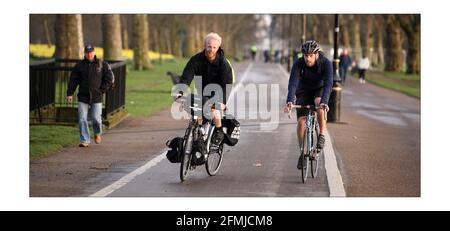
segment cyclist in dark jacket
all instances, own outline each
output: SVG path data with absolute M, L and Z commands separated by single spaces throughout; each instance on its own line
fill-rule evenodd
M 317 111 L 320 132 L 319 139 L 317 144 L 318 148 L 323 149 L 325 142 L 324 134 L 326 130 L 325 118 L 324 116 L 328 108 L 328 102 L 330 95 L 333 82 L 333 72 L 332 63 L 323 55 L 320 45 L 315 41 L 311 40 L 305 42 L 302 46 L 303 57 L 293 64 L 289 80 L 287 102 L 284 111 L 286 112 L 291 109 L 291 107 L 294 102 L 298 105 L 315 105 L 321 107 Z M 303 141 L 303 134 L 306 118 L 307 109 L 297 109 L 298 128 L 297 131 L 298 139 L 300 143 Z
M 229 96 L 229 92 L 227 93 L 226 88 L 227 84 L 232 84 L 234 80 L 233 70 L 229 61 L 225 57 L 224 52 L 220 47 L 222 39 L 217 33 L 210 33 L 205 37 L 204 44 L 204 50 L 192 57 L 191 58 L 184 69 L 179 83 L 188 85 L 189 86 L 195 76 L 202 76 L 202 92 L 210 84 L 216 84 L 220 86 L 221 90 L 223 95 L 220 97 L 223 101 L 215 104 L 211 109 L 212 119 L 217 129 L 214 135 L 213 140 L 216 145 L 220 144 L 222 142 L 224 135 L 222 128 L 221 117 L 222 117 L 220 111 L 215 109 L 219 106 L 223 111 L 226 107 L 226 103 Z M 210 98 L 216 98 L 216 91 L 213 90 L 210 96 L 203 97 L 203 104 Z M 182 96 L 184 92 L 180 92 L 176 99 Z
M 73 103 L 73 95 L 77 87 L 79 86 L 77 97 L 78 97 L 78 116 L 80 132 L 80 147 L 87 147 L 90 142 L 90 137 L 87 119 L 89 109 L 92 111 L 94 135 L 96 144 L 101 143 L 102 123 L 101 119 L 103 95 L 111 86 L 114 79 L 114 76 L 110 66 L 107 62 L 98 59 L 95 54 L 94 47 L 91 45 L 86 45 L 84 59 L 76 64 L 71 73 L 67 91 L 67 99 L 69 103 Z

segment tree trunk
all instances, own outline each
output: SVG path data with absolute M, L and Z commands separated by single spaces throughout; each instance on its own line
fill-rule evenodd
M 172 47 L 172 54 L 176 57 L 181 57 L 182 55 L 181 44 L 180 27 L 178 22 L 178 18 L 174 18 L 172 22 L 172 24 L 170 28 L 170 35 Z
M 350 49 L 351 47 L 350 41 L 349 28 L 349 17 L 343 16 L 342 17 L 342 24 L 340 28 L 341 30 L 342 28 L 342 39 L 344 47 Z
M 400 15 L 396 18 L 398 19 L 403 30 L 406 34 L 408 43 L 407 58 L 407 74 L 420 74 L 420 15 Z
M 190 57 L 194 55 L 195 53 L 195 25 L 191 24 L 193 23 L 188 23 L 185 30 L 186 32 L 185 42 L 183 55 L 186 57 Z M 195 17 L 197 16 L 188 16 L 187 19 L 187 21 L 191 22 L 195 21 Z
M 364 48 L 364 52 L 372 63 L 373 63 L 374 57 L 373 49 L 374 45 L 374 39 L 373 20 L 373 16 L 371 15 L 367 15 L 366 18 L 366 32 Z
M 134 45 L 133 49 L 134 57 L 134 69 L 139 70 L 150 69 L 151 65 L 148 54 L 149 46 L 149 30 L 148 26 L 147 15 L 133 15 L 133 35 Z
M 350 21 L 352 24 L 353 50 L 353 56 L 356 60 L 362 57 L 361 40 L 360 33 L 360 16 L 358 15 L 353 15 L 352 17 L 351 15 Z
M 122 47 L 121 30 L 120 15 L 116 14 L 113 15 L 107 14 L 102 16 L 103 45 L 104 55 L 104 60 L 122 60 Z
M 400 25 L 398 21 L 394 15 L 386 15 L 387 27 L 387 41 L 386 62 L 385 71 L 403 71 L 403 58 L 401 38 L 401 29 Z
M 128 22 L 128 15 L 121 15 L 121 21 L 122 37 L 122 41 L 123 49 L 129 49 L 129 39 Z
M 55 52 L 55 59 L 81 59 L 83 56 L 83 47 L 82 24 L 82 20 L 81 15 L 77 14 L 73 14 L 69 15 L 66 14 L 56 15 L 55 30 L 56 45 Z
M 376 65 L 381 65 L 385 64 L 385 58 L 384 60 L 385 55 L 384 48 L 384 43 L 385 27 L 385 22 L 384 18 L 380 16 L 381 17 L 376 17 L 376 24 L 375 22 L 376 29 L 377 49 L 377 53 L 376 58 L 377 56 L 376 62 L 377 60 Z
M 45 35 L 46 40 L 48 47 L 51 47 L 52 44 L 49 30 L 48 25 L 48 17 L 46 14 L 43 19 L 43 24 Z

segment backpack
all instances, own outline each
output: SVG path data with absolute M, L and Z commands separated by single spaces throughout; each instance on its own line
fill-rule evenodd
M 172 163 L 177 163 L 181 162 L 181 158 L 183 147 L 183 143 L 184 139 L 181 137 L 176 137 L 171 140 L 166 142 L 166 146 L 169 148 L 166 154 L 167 159 Z
M 235 146 L 238 142 L 240 138 L 240 123 L 231 115 L 227 115 L 226 118 L 222 119 L 222 126 L 227 128 L 224 139 L 224 143 L 230 146 Z
M 108 69 L 108 71 L 111 71 L 112 75 L 112 80 L 111 84 L 108 89 L 105 90 L 107 91 L 111 91 L 115 89 L 115 78 L 114 73 L 111 69 L 110 65 L 105 61 L 99 60 L 98 64 L 98 68 L 102 71 L 103 71 L 103 67 L 109 68 Z

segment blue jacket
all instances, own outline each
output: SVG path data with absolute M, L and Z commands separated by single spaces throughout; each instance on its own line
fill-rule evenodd
M 332 63 L 324 56 L 320 55 L 317 61 L 315 66 L 311 67 L 307 67 L 305 63 L 303 58 L 301 58 L 293 64 L 289 80 L 287 102 L 291 102 L 295 103 L 295 96 L 297 91 L 302 90 L 315 90 L 323 87 L 323 94 L 321 98 L 321 103 L 327 104 L 330 96 L 333 83 L 333 72 Z M 299 62 L 303 62 L 302 65 L 303 73 L 300 77 L 299 67 L 300 68 Z
M 349 55 L 345 55 L 341 54 L 339 58 L 340 59 L 339 66 L 341 68 L 348 69 L 348 67 L 350 67 L 352 63 L 352 60 Z

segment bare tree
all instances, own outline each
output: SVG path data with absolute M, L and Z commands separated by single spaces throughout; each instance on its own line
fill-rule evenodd
M 352 34 L 351 39 L 352 37 L 353 56 L 355 59 L 359 59 L 362 55 L 361 41 L 360 20 L 360 15 L 350 15 L 349 21 L 351 22 Z
M 122 59 L 122 47 L 121 30 L 120 15 L 116 14 L 106 14 L 102 16 L 103 41 L 104 59 L 107 60 L 118 60 Z
M 363 53 L 366 54 L 370 61 L 373 63 L 374 57 L 374 37 L 373 20 L 373 15 L 367 15 L 364 17 L 365 21 L 365 37 L 363 47 Z
M 401 33 L 401 29 L 400 24 L 395 15 L 386 15 L 387 28 L 386 55 L 386 60 L 385 71 L 403 71 L 403 57 L 402 48 Z
M 414 14 L 416 15 L 397 15 L 397 19 L 401 27 L 406 34 L 407 39 L 408 43 L 407 58 L 407 68 L 406 73 L 411 74 L 420 74 L 420 15 Z
M 122 41 L 123 49 L 129 49 L 129 22 L 129 15 L 121 15 L 121 27 Z
M 151 63 L 148 56 L 149 46 L 149 30 L 148 26 L 147 15 L 143 14 L 133 15 L 133 37 L 134 43 L 133 41 L 134 65 L 134 69 L 137 70 L 151 69 Z
M 350 40 L 350 28 L 349 30 L 350 25 L 349 20 L 349 16 L 347 15 L 342 15 L 340 20 L 341 24 L 340 28 L 342 32 L 343 33 L 340 33 L 342 37 L 341 38 L 342 43 L 343 41 L 343 45 L 345 48 L 349 48 L 351 47 Z
M 374 57 L 374 65 L 381 65 L 385 63 L 384 58 L 385 55 L 384 48 L 385 39 L 386 29 L 385 30 L 386 25 L 385 18 L 381 15 L 375 15 L 374 18 L 376 23 L 374 24 L 375 26 L 376 51 L 376 55 Z
M 55 27 L 55 36 L 56 40 L 55 57 L 57 59 L 62 59 L 66 58 L 71 59 L 79 59 L 83 57 L 83 43 L 82 20 L 81 15 L 77 14 L 62 14 L 56 16 Z

